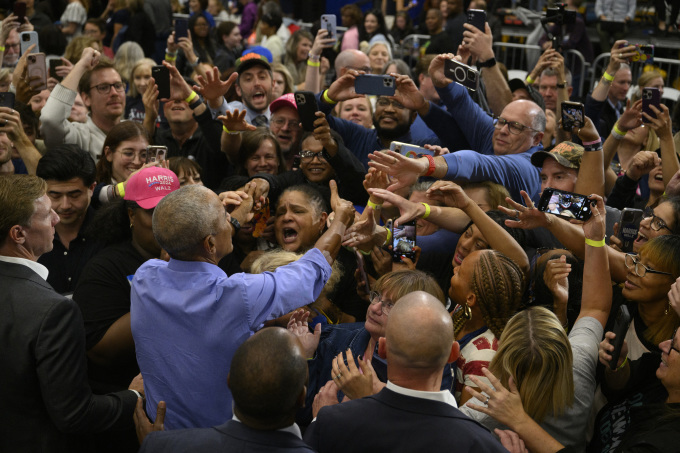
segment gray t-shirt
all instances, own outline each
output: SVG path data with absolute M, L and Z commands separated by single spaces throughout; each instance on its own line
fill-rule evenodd
M 595 318 L 589 317 L 578 319 L 568 337 L 571 345 L 573 357 L 574 404 L 570 407 L 559 417 L 549 416 L 539 425 L 563 445 L 573 447 L 578 451 L 584 451 L 586 444 L 586 428 L 596 386 L 596 368 L 598 361 L 598 347 L 603 335 L 603 327 Z M 464 406 L 459 409 L 467 415 L 481 423 L 493 432 L 494 428 L 509 429 L 485 414 Z M 470 402 L 483 407 L 483 403 L 473 397 Z

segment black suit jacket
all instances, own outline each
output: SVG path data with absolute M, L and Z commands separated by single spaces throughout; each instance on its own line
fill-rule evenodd
M 303 452 L 307 453 L 314 452 L 303 441 L 291 433 L 276 431 L 261 431 L 250 428 L 239 422 L 231 420 L 224 424 L 211 428 L 175 430 L 150 433 L 145 439 L 139 453 L 151 453 L 155 452 L 172 453 L 189 452 L 193 453 L 234 452 Z
M 502 453 L 507 451 L 486 428 L 446 403 L 402 395 L 385 388 L 380 393 L 369 397 L 323 408 L 318 414 L 316 421 L 310 425 L 305 434 L 304 439 L 309 445 L 320 453 L 331 452 L 431 452 L 452 450 L 458 453 L 469 452 Z
M 74 302 L 58 294 L 34 271 L 23 265 L 0 261 L 0 425 L 4 429 L 0 441 L 0 452 L 74 452 L 80 449 L 81 438 L 73 433 L 98 432 L 108 429 L 126 427 L 132 425 L 132 415 L 137 398 L 133 392 L 126 391 L 104 396 L 96 396 L 91 393 L 87 379 L 85 336 L 81 314 Z

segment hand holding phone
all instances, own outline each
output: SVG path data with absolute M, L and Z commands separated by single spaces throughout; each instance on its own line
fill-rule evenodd
M 307 91 L 296 91 L 294 96 L 303 130 L 311 132 L 314 131 L 314 123 L 317 119 L 315 111 L 319 111 L 314 93 Z
M 162 65 L 152 66 L 152 76 L 159 90 L 158 99 L 170 99 L 171 94 L 170 91 L 170 73 L 168 68 Z
M 657 110 L 660 110 L 661 98 L 660 92 L 658 88 L 652 87 L 647 87 L 642 90 L 642 112 L 646 114 L 655 119 L 657 118 L 655 112 L 649 107 L 653 105 Z M 643 114 L 642 118 L 644 122 L 650 122 Z
M 468 11 L 467 22 L 475 27 L 479 30 L 484 33 L 485 32 L 486 16 L 486 11 L 477 9 L 469 9 Z
M 394 225 L 394 219 L 391 226 L 392 232 L 392 257 L 394 262 L 402 262 L 404 258 L 408 258 L 412 261 L 415 257 L 416 235 L 416 221 L 405 222 L 396 227 Z
M 543 192 L 537 207 L 540 211 L 552 214 L 568 219 L 573 219 L 585 221 L 589 219 L 592 214 L 591 205 L 591 201 L 584 195 L 574 193 L 551 188 L 546 188 Z
M 396 81 L 395 77 L 388 75 L 360 74 L 355 78 L 355 92 L 358 94 L 365 94 L 383 96 L 394 96 L 396 89 Z
M 561 107 L 562 129 L 571 133 L 574 128 L 582 128 L 585 124 L 585 120 L 584 105 L 581 103 L 565 101 L 561 103 Z
M 179 44 L 179 41 L 181 37 L 188 38 L 188 21 L 185 19 L 175 19 L 175 34 L 174 41 L 175 39 L 175 44 Z
M 327 39 L 337 40 L 337 20 L 335 14 L 326 14 L 322 15 L 320 20 L 321 28 L 326 29 L 328 32 Z
M 616 370 L 624 340 L 631 321 L 631 317 L 627 308 L 625 305 L 621 305 L 614 324 L 613 331 L 616 335 L 613 343 L 614 349 L 611 353 L 610 369 Z

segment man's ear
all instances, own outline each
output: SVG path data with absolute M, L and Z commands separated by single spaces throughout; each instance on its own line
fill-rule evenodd
M 296 407 L 300 408 L 305 407 L 305 403 L 307 391 L 307 386 L 305 385 L 302 390 L 301 392 L 298 396 L 296 400 Z
M 450 355 L 447 362 L 448 364 L 455 362 L 460 355 L 460 347 L 459 342 L 455 341 L 452 343 Z
M 238 81 L 235 85 L 235 90 L 238 96 L 241 97 L 242 97 L 242 92 L 240 87 L 238 83 Z
M 217 251 L 216 250 L 216 246 L 215 239 L 213 235 L 209 235 L 204 238 L 203 243 L 203 247 L 204 251 L 211 255 L 215 255 Z
M 566 89 L 568 89 L 568 96 L 570 99 L 573 91 L 573 88 L 574 87 L 570 86 Z
M 380 337 L 378 341 L 378 355 L 382 358 L 386 360 L 387 358 L 386 342 L 386 338 L 384 337 Z
M 91 99 L 88 93 L 84 92 L 80 92 L 81 97 L 85 106 L 89 109 L 91 108 Z
M 539 132 L 535 134 L 533 141 L 533 146 L 537 146 L 542 141 L 544 134 L 543 132 Z
M 24 229 L 19 225 L 15 225 L 10 228 L 9 234 L 9 238 L 13 243 L 18 244 L 24 244 L 26 238 Z

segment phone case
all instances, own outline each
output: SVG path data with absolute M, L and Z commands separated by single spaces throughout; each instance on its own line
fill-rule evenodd
M 485 32 L 486 15 L 486 11 L 483 10 L 473 9 L 468 10 L 468 15 L 467 22 L 472 25 L 476 27 L 479 31 Z
M 647 45 L 637 44 L 636 47 L 637 53 L 631 58 L 631 62 L 639 62 L 645 64 L 652 64 L 654 59 L 654 45 Z
M 41 91 L 47 88 L 47 71 L 45 58 L 45 54 L 41 53 L 31 54 L 27 57 L 27 73 L 29 80 L 33 77 L 40 77 L 40 84 L 36 81 L 29 82 L 32 88 Z
M 321 16 L 321 28 L 325 28 L 329 32 L 328 37 L 337 40 L 337 29 L 336 16 L 332 14 L 326 14 Z
M 479 71 L 469 66 L 455 60 L 447 59 L 445 62 L 445 76 L 451 79 L 455 82 L 471 90 L 476 91 L 479 85 Z
M 9 108 L 14 109 L 15 103 L 15 94 L 11 92 L 0 92 L 0 107 L 5 107 Z
M 648 87 L 643 89 L 642 94 L 642 112 L 648 114 L 651 118 L 656 118 L 656 114 L 651 110 L 650 105 L 654 105 L 658 109 L 660 109 L 660 92 L 658 88 Z M 643 115 L 642 119 L 645 122 L 649 122 Z
M 24 55 L 29 47 L 33 44 L 37 45 L 30 53 L 36 54 L 40 52 L 39 47 L 38 34 L 34 31 L 27 32 L 20 32 L 20 49 L 21 55 Z
M 63 65 L 63 62 L 59 59 L 53 59 L 49 60 L 49 77 L 50 77 L 54 78 L 60 82 L 63 80 L 63 77 L 57 75 L 56 70 L 57 67 Z
M 361 94 L 393 96 L 396 90 L 394 77 L 387 75 L 382 75 L 365 74 L 357 76 L 355 80 L 355 90 L 357 94 Z
M 420 146 L 394 141 L 390 144 L 390 150 L 397 152 L 407 157 L 412 158 L 417 158 L 424 154 L 434 156 L 434 151 L 429 150 Z
M 315 113 L 318 109 L 316 99 L 313 92 L 307 91 L 296 91 L 294 96 L 303 130 L 312 132 L 314 128 L 313 122 L 317 119 Z
M 401 224 L 395 228 L 394 224 L 393 220 L 391 225 L 392 235 L 392 257 L 394 262 L 402 262 L 404 257 L 413 260 L 415 257 L 416 235 L 416 225 L 415 221 L 408 222 Z
M 638 235 L 640 222 L 642 218 L 643 211 L 639 209 L 629 208 L 623 208 L 619 222 L 619 231 L 617 236 L 622 242 L 621 250 L 624 252 L 632 252 L 633 244 Z
M 610 369 L 615 370 L 617 367 L 617 363 L 620 356 L 621 350 L 625 336 L 631 321 L 631 317 L 627 308 L 625 305 L 621 305 L 615 321 L 614 327 L 612 331 L 616 334 L 613 345 L 614 345 L 614 350 L 611 355 L 612 359 L 610 362 Z
M 188 37 L 188 21 L 185 19 L 176 19 L 175 22 L 175 43 L 179 43 L 179 38 L 184 37 Z
M 158 87 L 159 92 L 158 99 L 170 99 L 170 78 L 169 69 L 163 66 L 152 66 L 152 75 Z
M 26 3 L 17 1 L 14 5 L 13 10 L 13 14 L 17 16 L 17 20 L 21 26 L 25 21 L 26 9 Z

